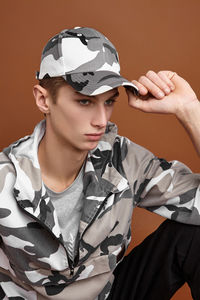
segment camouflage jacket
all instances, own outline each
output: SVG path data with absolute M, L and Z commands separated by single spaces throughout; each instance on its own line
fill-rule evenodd
M 170 162 L 157 158 L 153 154 L 124 137 L 119 136 L 115 125 L 111 123 L 108 124 L 106 133 L 95 149 L 89 153 L 86 164 L 84 178 L 84 206 L 79 229 L 78 249 L 74 262 L 70 261 L 63 242 L 55 210 L 46 192 L 41 176 L 37 155 L 38 144 L 45 132 L 45 121 L 37 125 L 32 135 L 23 138 L 14 143 L 0 154 L 0 293 L 1 299 L 14 299 L 39 300 L 43 299 L 76 300 L 93 300 L 98 296 L 99 300 L 107 299 L 113 279 L 112 273 L 117 264 L 121 260 L 130 241 L 131 236 L 130 229 L 133 207 L 138 206 L 144 207 L 161 215 L 185 223 L 200 224 L 200 175 L 194 174 L 184 165 L 176 161 Z

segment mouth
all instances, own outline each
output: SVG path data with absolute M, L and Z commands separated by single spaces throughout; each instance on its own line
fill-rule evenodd
M 99 140 L 104 133 L 104 132 L 100 133 L 96 133 L 86 134 L 85 135 L 88 139 L 92 141 L 96 141 Z

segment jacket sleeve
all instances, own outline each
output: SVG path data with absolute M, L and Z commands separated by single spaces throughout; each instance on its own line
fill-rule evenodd
M 164 217 L 184 223 L 199 225 L 200 223 L 200 174 L 194 174 L 187 166 L 180 162 L 174 161 L 169 162 L 164 159 L 157 158 L 149 151 L 127 140 L 127 154 L 124 163 L 125 168 L 128 174 L 127 176 L 129 181 L 133 185 L 132 188 L 135 206 L 143 207 Z

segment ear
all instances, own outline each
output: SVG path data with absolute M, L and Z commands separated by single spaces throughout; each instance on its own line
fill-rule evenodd
M 50 110 L 49 109 L 49 95 L 47 90 L 38 84 L 34 86 L 33 90 L 33 94 L 35 98 L 37 107 L 38 107 L 41 112 L 45 114 L 48 114 Z

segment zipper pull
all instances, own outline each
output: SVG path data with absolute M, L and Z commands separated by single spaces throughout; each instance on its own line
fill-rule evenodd
M 73 276 L 74 274 L 74 266 L 71 266 L 70 269 L 70 276 Z

